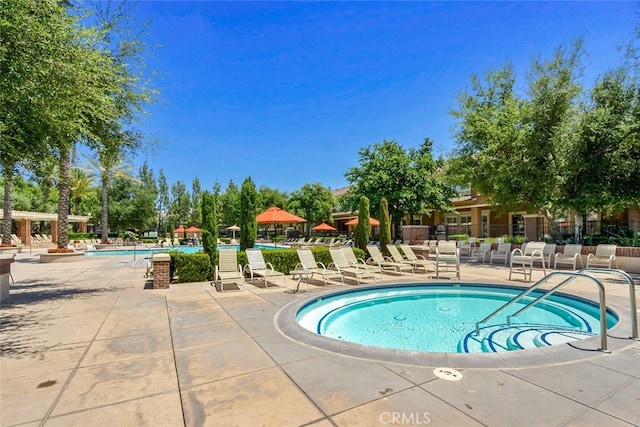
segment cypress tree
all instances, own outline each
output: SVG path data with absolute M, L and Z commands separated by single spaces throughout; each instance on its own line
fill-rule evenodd
M 249 176 L 247 177 L 241 186 L 240 199 L 240 250 L 243 250 L 254 247 L 257 236 L 257 224 L 256 217 L 257 213 L 256 209 L 257 191 L 255 185 Z
M 357 247 L 361 249 L 366 251 L 366 246 L 369 241 L 371 225 L 370 224 L 370 205 L 368 197 L 362 196 L 360 200 L 359 211 L 359 216 L 358 223 L 355 230 L 355 242 Z
M 202 194 L 201 210 L 202 216 L 202 240 L 204 252 L 209 255 L 212 267 L 214 264 L 216 251 L 217 251 L 218 230 L 216 206 L 216 197 L 207 191 Z
M 386 256 L 390 255 L 388 250 L 386 246 L 391 242 L 391 238 L 390 219 L 388 209 L 388 203 L 386 198 L 382 198 L 380 204 L 380 232 L 379 239 L 382 252 Z

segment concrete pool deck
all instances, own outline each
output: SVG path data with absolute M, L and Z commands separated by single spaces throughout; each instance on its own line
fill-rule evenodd
M 209 283 L 173 284 L 169 290 L 145 289 L 144 260 L 127 257 L 89 257 L 75 263 L 39 264 L 36 251 L 18 255 L 11 268 L 15 281 L 9 299 L 0 309 L 0 425 L 5 426 L 143 425 L 164 426 L 243 426 L 254 425 L 277 426 L 425 425 L 488 426 L 640 425 L 640 342 L 629 339 L 630 330 L 613 329 L 608 336 L 611 353 L 595 352 L 598 342 L 568 351 L 566 345 L 549 347 L 543 360 L 528 361 L 526 353 L 488 356 L 501 359 L 499 364 L 488 363 L 475 356 L 438 354 L 421 365 L 372 360 L 330 352 L 308 344 L 293 341 L 278 330 L 275 319 L 278 312 L 291 303 L 327 290 L 314 280 L 310 290 L 296 294 L 281 286 L 265 288 L 261 283 L 243 285 L 243 292 L 217 292 Z M 508 269 L 502 266 L 462 264 L 462 282 L 474 282 L 525 285 L 521 280 L 507 281 Z M 629 310 L 628 285 L 605 281 L 608 303 L 618 311 Z M 443 282 L 417 272 L 414 276 L 386 274 L 380 283 Z M 464 379 L 453 383 L 433 374 L 436 367 L 458 368 Z M 570 285 L 565 291 L 593 299 L 598 297 L 594 286 Z M 534 272 L 534 281 L 543 274 Z

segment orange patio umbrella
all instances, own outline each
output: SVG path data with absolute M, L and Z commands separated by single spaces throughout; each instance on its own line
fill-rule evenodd
M 180 226 L 182 227 L 179 227 L 175 229 L 174 228 L 174 233 L 183 233 L 185 231 L 184 227 Z
M 196 234 L 201 232 L 201 228 L 200 230 L 199 228 L 194 226 L 190 226 L 190 227 L 186 229 L 187 234 L 188 233 L 190 233 L 194 236 L 192 237 L 196 237 Z
M 274 231 L 278 223 L 279 224 L 285 224 L 306 222 L 306 219 L 299 217 L 281 209 L 280 207 L 272 206 L 265 211 L 256 216 L 256 220 L 258 224 L 274 224 Z
M 323 222 L 323 223 L 320 224 L 313 227 L 312 230 L 315 231 L 336 231 L 336 228 L 332 227 L 332 226 L 327 224 Z
M 357 217 L 345 223 L 345 225 L 349 226 L 358 224 L 358 219 Z M 373 226 L 379 226 L 380 224 L 381 223 L 377 220 L 373 218 L 370 218 L 370 225 Z

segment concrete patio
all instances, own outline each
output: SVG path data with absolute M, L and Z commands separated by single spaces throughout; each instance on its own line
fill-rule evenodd
M 640 425 L 640 342 L 629 339 L 630 330 L 614 329 L 609 335 L 610 354 L 596 351 L 594 345 L 578 348 L 562 345 L 544 350 L 549 357 L 528 359 L 526 351 L 497 357 L 500 363 L 487 363 L 483 357 L 437 354 L 421 365 L 374 360 L 343 355 L 290 339 L 279 331 L 274 317 L 284 306 L 327 290 L 314 280 L 310 290 L 295 294 L 283 286 L 243 285 L 244 291 L 217 292 L 209 283 L 173 284 L 169 290 L 145 290 L 144 265 L 140 256 L 89 257 L 74 263 L 39 264 L 36 252 L 19 254 L 11 267 L 15 281 L 10 297 L 0 310 L 0 422 L 2 426 L 68 426 L 105 425 L 134 426 L 321 426 L 424 425 L 463 426 L 619 426 Z M 505 283 L 525 285 L 522 281 L 506 281 L 508 270 L 502 266 L 463 264 L 462 282 Z M 616 311 L 629 310 L 628 287 L 618 282 L 606 282 L 607 300 Z M 436 282 L 423 273 L 412 275 L 384 274 L 385 282 Z M 465 378 L 456 382 L 441 379 L 433 373 L 438 366 L 459 369 Z M 579 286 L 566 291 L 593 298 L 596 290 Z M 543 276 L 534 272 L 534 280 Z

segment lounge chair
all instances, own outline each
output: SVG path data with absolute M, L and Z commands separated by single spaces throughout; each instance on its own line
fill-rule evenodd
M 267 280 L 269 278 L 273 278 L 282 277 L 286 287 L 286 279 L 284 273 L 274 270 L 272 263 L 265 263 L 261 249 L 246 249 L 245 253 L 247 257 L 248 263 L 245 267 L 244 271 L 249 273 L 252 281 L 254 280 L 254 276 L 262 277 L 264 281 L 265 287 L 268 287 Z
M 402 244 L 400 246 L 407 260 L 413 264 L 414 268 L 418 268 L 421 267 L 425 269 L 425 272 L 431 271 L 435 271 L 435 262 L 427 259 L 421 255 L 416 255 L 411 247 L 407 244 Z
M 342 249 L 338 248 L 331 248 L 329 251 L 333 262 L 330 264 L 329 269 L 333 268 L 343 274 L 350 274 L 355 276 L 358 284 L 360 283 L 360 279 L 365 278 L 373 278 L 375 284 L 376 282 L 374 271 L 366 270 L 355 265 L 353 265 L 348 262 Z
M 327 284 L 326 279 L 339 279 L 344 284 L 343 274 L 339 271 L 334 269 L 327 269 L 325 265 L 320 262 L 316 262 L 314 255 L 310 249 L 298 249 L 297 253 L 300 263 L 296 266 L 295 270 L 304 270 L 312 272 L 312 276 L 317 275 L 321 276 L 325 287 Z
M 497 249 L 491 250 L 490 255 L 490 264 L 493 264 L 494 260 L 498 261 L 502 261 L 506 267 L 511 249 L 511 243 L 499 243 Z
M 473 249 L 470 255 L 471 260 L 475 261 L 479 261 L 481 260 L 483 264 L 485 263 L 487 254 L 490 254 L 492 245 L 491 243 L 481 243 L 480 246 Z
M 180 246 L 180 243 L 179 238 L 174 238 L 172 244 L 174 246 Z
M 414 272 L 414 268 L 417 266 L 423 267 L 420 265 L 416 265 L 416 263 L 407 259 L 399 252 L 398 247 L 394 244 L 388 244 L 387 249 L 389 252 L 393 261 L 399 263 L 406 265 L 410 265 L 412 273 Z M 427 270 L 425 266 L 425 273 Z
M 470 238 L 466 241 L 461 241 L 463 240 L 458 241 L 458 247 L 460 250 L 460 255 L 462 255 L 471 256 L 471 254 L 473 250 L 476 246 L 475 241 L 476 243 L 476 238 Z
M 355 265 L 359 268 L 374 272 L 374 273 L 378 273 L 382 274 L 382 270 L 377 264 L 373 264 L 367 263 L 363 258 L 357 258 L 354 251 L 352 247 L 342 247 L 341 249 L 345 257 L 350 264 Z
M 553 243 L 545 243 L 543 252 L 543 256 L 548 267 L 551 268 L 552 262 L 555 256 L 556 248 L 557 245 Z M 534 260 L 535 263 L 538 260 Z
M 546 274 L 544 251 L 545 242 L 528 242 L 521 248 L 517 248 L 512 251 L 510 255 L 510 266 L 509 279 L 510 281 L 513 273 L 519 274 L 523 274 L 526 281 L 531 282 L 532 278 L 532 271 L 534 267 L 534 262 L 540 262 L 545 276 Z M 529 267 L 528 272 L 527 271 L 527 266 Z M 517 266 L 514 268 L 514 263 Z M 522 267 L 518 267 L 519 264 Z
M 601 244 L 596 246 L 596 254 L 588 254 L 587 259 L 587 268 L 592 267 L 599 267 L 614 268 L 611 266 L 615 265 L 615 268 L 618 268 L 616 257 L 617 246 L 610 244 Z
M 237 258 L 237 252 L 235 248 L 228 248 L 226 249 L 219 249 L 218 254 L 218 263 L 215 267 L 215 274 L 214 278 L 216 283 L 220 285 L 220 290 L 224 291 L 224 284 L 234 283 L 238 285 L 245 283 L 241 266 L 239 264 Z
M 391 269 L 397 272 L 401 272 L 403 270 L 407 270 L 413 272 L 413 266 L 409 264 L 394 261 L 388 258 L 385 258 L 380 251 L 380 249 L 375 245 L 367 245 L 366 247 L 371 257 L 369 258 L 368 263 L 377 264 L 382 270 L 387 269 Z
M 567 244 L 564 248 L 564 253 L 555 253 L 554 268 L 557 269 L 559 264 L 572 265 L 572 270 L 576 270 L 577 264 L 579 262 L 581 268 L 583 265 L 582 256 L 581 258 L 582 244 Z
M 439 278 L 440 272 L 441 270 L 446 271 L 451 271 L 452 266 L 456 274 L 457 279 L 460 279 L 460 252 L 455 241 L 440 241 L 436 250 L 436 278 Z

